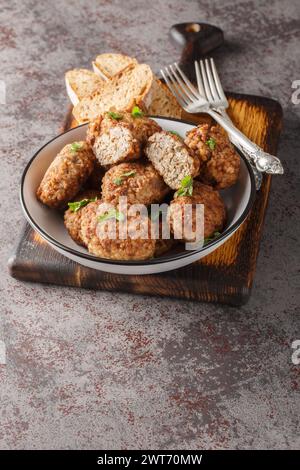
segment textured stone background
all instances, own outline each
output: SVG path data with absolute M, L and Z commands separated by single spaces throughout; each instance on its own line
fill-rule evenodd
M 7 105 L 1 105 L 1 195 L 0 253 L 2 266 L 0 281 L 0 339 L 5 340 L 7 348 L 7 366 L 0 366 L 0 448 L 191 448 L 300 448 L 299 427 L 300 367 L 291 363 L 291 341 L 300 337 L 299 320 L 299 207 L 296 203 L 299 192 L 299 124 L 300 106 L 291 104 L 292 80 L 300 79 L 299 0 L 270 0 L 133 1 L 37 1 L 0 0 L 0 77 L 7 85 Z M 285 110 L 285 126 L 281 141 L 280 154 L 286 169 L 286 176 L 274 178 L 252 297 L 247 305 L 240 309 L 178 301 L 20 283 L 8 277 L 6 263 L 23 221 L 18 199 L 19 180 L 24 166 L 35 150 L 55 135 L 65 113 L 67 103 L 63 75 L 69 67 L 88 66 L 95 54 L 106 51 L 123 51 L 151 64 L 155 70 L 179 57 L 167 38 L 168 28 L 177 21 L 204 20 L 224 28 L 228 45 L 217 57 L 224 84 L 229 90 L 265 95 L 279 99 Z

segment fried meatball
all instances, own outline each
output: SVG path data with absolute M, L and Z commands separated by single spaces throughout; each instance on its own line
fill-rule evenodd
M 84 141 L 66 145 L 58 154 L 48 168 L 36 192 L 38 200 L 52 208 L 64 208 L 68 202 L 74 198 L 91 173 L 94 167 L 95 159 L 91 147 Z
M 112 111 L 100 116 L 89 124 L 87 134 L 87 141 L 92 147 L 93 151 L 99 162 L 103 166 L 116 164 L 126 161 L 130 161 L 139 159 L 141 155 L 143 147 L 147 139 L 155 132 L 161 129 L 159 125 L 153 120 L 144 116 L 140 117 L 134 117 L 129 113 L 122 112 L 122 113 Z
M 228 188 L 237 182 L 240 166 L 240 157 L 230 142 L 227 134 L 220 126 L 216 125 L 203 124 L 196 127 L 187 133 L 185 141 L 188 147 L 192 149 L 199 158 L 201 170 L 199 179 L 203 182 L 211 185 L 218 189 Z
M 156 240 L 155 246 L 155 250 L 154 257 L 158 257 L 161 256 L 172 249 L 176 244 L 177 241 L 173 238 L 167 239 L 160 238 Z
M 158 257 L 166 253 L 178 243 L 178 241 L 174 239 L 171 233 L 169 225 L 167 220 L 168 208 L 169 207 L 166 203 L 157 207 L 153 206 L 151 207 L 151 211 L 149 215 L 151 222 L 151 236 L 155 241 L 155 252 L 154 256 Z
M 71 208 L 65 211 L 64 218 L 64 223 L 67 229 L 70 236 L 77 244 L 85 246 L 85 244 L 82 239 L 81 234 L 81 219 L 83 208 L 87 206 L 87 204 L 75 211 L 71 210 Z M 85 190 L 77 195 L 72 202 L 76 202 L 98 198 L 100 199 L 100 192 L 95 190 Z
M 149 139 L 145 149 L 145 153 L 156 169 L 163 178 L 166 184 L 170 187 L 175 190 L 180 187 L 182 179 L 187 176 L 195 177 L 199 172 L 200 163 L 198 158 L 194 156 L 192 151 L 188 148 L 180 137 L 169 132 L 165 131 L 161 131 L 152 135 Z
M 226 211 L 224 203 L 220 196 L 219 192 L 211 187 L 196 181 L 194 181 L 192 196 L 183 196 L 175 197 L 171 202 L 168 214 L 168 219 L 172 233 L 174 233 L 175 239 L 182 231 L 183 241 L 192 242 L 196 241 L 197 237 L 196 232 L 196 204 L 204 204 L 204 238 L 207 238 L 214 234 L 214 232 L 222 230 L 226 217 Z M 184 214 L 184 204 L 192 204 L 191 217 L 191 225 L 192 233 L 189 233 L 187 227 L 185 233 L 183 229 L 185 223 L 189 221 L 183 217 L 189 217 L 189 214 Z
M 126 196 L 128 204 L 141 204 L 148 205 L 161 202 L 169 191 L 169 189 L 162 178 L 152 165 L 151 163 L 141 164 L 143 163 L 121 163 L 121 164 L 114 166 L 107 171 L 102 182 L 102 197 L 105 202 L 117 203 L 121 196 Z
M 81 212 L 81 216 L 80 236 L 83 245 L 87 247 L 89 242 L 95 234 L 97 223 L 97 209 L 103 202 L 100 198 L 94 202 L 89 203 L 89 204 L 82 208 Z
M 158 257 L 166 253 L 178 243 L 173 237 L 171 233 L 169 238 L 164 238 L 164 235 L 162 229 L 162 221 L 160 221 L 159 224 L 159 231 L 158 238 L 156 238 L 155 242 L 155 252 L 154 257 Z M 167 220 L 165 220 L 165 223 L 167 223 Z
M 150 222 L 148 216 L 141 216 L 130 214 L 130 206 L 128 206 L 127 226 L 127 230 L 124 237 L 120 236 L 119 230 L 121 230 L 120 221 L 115 218 L 99 221 L 99 217 L 107 215 L 111 211 L 118 211 L 120 207 L 97 201 L 86 206 L 83 210 L 81 225 L 81 235 L 83 240 L 86 244 L 90 253 L 99 257 L 120 260 L 144 260 L 153 257 L 155 252 L 155 240 L 150 237 Z M 113 206 L 113 210 L 108 208 Z

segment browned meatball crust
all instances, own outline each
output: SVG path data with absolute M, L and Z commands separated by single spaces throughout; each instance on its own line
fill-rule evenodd
M 64 218 L 64 223 L 67 229 L 70 236 L 77 244 L 85 246 L 85 244 L 81 236 L 81 218 L 83 209 L 86 205 L 81 208 L 75 211 L 71 210 L 71 208 L 65 211 Z M 92 199 L 99 198 L 100 200 L 100 192 L 95 190 L 85 190 L 77 195 L 72 202 L 76 202 L 86 200 L 88 201 Z
M 37 198 L 43 203 L 53 208 L 64 208 L 68 202 L 74 198 L 91 173 L 94 167 L 95 159 L 91 147 L 84 141 L 66 145 L 55 158 L 47 170 L 37 190 Z
M 158 257 L 161 256 L 171 250 L 178 242 L 172 238 L 168 239 L 167 239 L 160 238 L 156 240 L 154 257 Z
M 185 222 L 183 209 L 185 204 L 192 204 L 192 209 L 191 214 L 192 220 L 191 222 L 192 232 L 195 232 L 196 228 L 196 204 L 204 204 L 204 238 L 207 238 L 214 234 L 214 232 L 222 230 L 226 219 L 226 211 L 224 203 L 220 196 L 219 192 L 211 187 L 196 181 L 194 181 L 192 196 L 183 196 L 175 197 L 171 202 L 168 214 L 168 219 L 170 227 L 176 238 L 176 234 L 180 233 L 184 223 Z M 185 233 L 183 240 L 189 242 L 194 242 L 197 237 L 194 233 Z
M 94 202 L 89 203 L 88 205 L 82 208 L 81 213 L 81 218 L 80 237 L 85 247 L 87 247 L 90 239 L 91 239 L 95 236 L 97 223 L 97 208 L 104 202 L 99 199 Z
M 178 241 L 173 238 L 171 232 L 169 238 L 164 238 L 164 235 L 162 229 L 162 222 L 159 222 L 159 231 L 158 238 L 156 238 L 155 248 L 155 252 L 154 257 L 158 257 L 166 253 L 178 243 Z M 167 223 L 167 219 L 163 222 Z
M 199 166 L 200 168 L 199 158 L 195 157 L 193 153 L 186 145 L 180 137 L 169 132 L 165 131 L 161 131 L 154 134 L 150 137 L 146 146 L 145 151 L 148 158 L 152 163 L 155 168 L 163 178 L 166 184 L 171 188 L 175 190 L 180 187 L 182 179 L 187 176 L 194 177 L 199 174 Z
M 81 226 L 81 235 L 88 248 L 89 252 L 98 257 L 121 260 L 141 260 L 148 259 L 154 256 L 155 250 L 155 240 L 151 239 L 150 234 L 150 223 L 148 217 L 141 217 L 141 225 L 139 216 L 130 214 L 130 206 L 128 206 L 128 216 L 127 220 L 128 228 L 126 234 L 126 238 L 119 237 L 120 222 L 116 219 L 112 224 L 110 219 L 102 222 L 98 220 L 110 211 L 109 206 L 113 207 L 112 205 L 98 201 L 88 205 L 83 210 Z M 135 227 L 145 231 L 141 234 L 136 235 Z M 114 228 L 116 227 L 117 238 L 114 237 L 115 233 Z M 118 205 L 113 210 L 118 210 Z
M 141 155 L 142 149 L 148 137 L 162 128 L 153 120 L 144 116 L 140 117 L 134 117 L 129 113 L 111 111 L 100 116 L 89 124 L 87 134 L 87 141 L 92 147 L 95 155 L 101 165 L 112 165 L 126 161 L 130 161 L 139 159 Z
M 240 157 L 230 142 L 227 134 L 220 126 L 216 125 L 202 124 L 188 132 L 186 137 L 185 142 L 189 148 L 193 150 L 200 160 L 200 165 L 201 169 L 199 179 L 203 182 L 211 185 L 218 189 L 222 189 L 227 188 L 236 183 L 238 177 L 240 166 Z
M 121 196 L 126 196 L 128 204 L 141 204 L 148 205 L 161 202 L 169 191 L 169 189 L 162 178 L 152 165 L 151 163 L 121 163 L 121 164 L 114 166 L 107 171 L 102 182 L 102 197 L 105 202 L 117 203 Z

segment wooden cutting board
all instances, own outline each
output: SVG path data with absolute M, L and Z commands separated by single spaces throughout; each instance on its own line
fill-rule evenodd
M 265 175 L 261 189 L 257 193 L 253 208 L 247 219 L 235 234 L 222 246 L 206 257 L 186 267 L 164 273 L 144 276 L 129 276 L 105 273 L 81 266 L 59 254 L 53 249 L 27 224 L 20 236 L 19 242 L 9 261 L 9 272 L 15 278 L 21 280 L 87 288 L 174 297 L 202 301 L 227 303 L 238 306 L 247 302 L 251 291 L 270 188 L 271 176 Z M 267 98 L 245 95 L 228 94 L 230 102 L 230 114 L 237 127 L 266 151 L 276 155 L 282 120 L 282 109 L 278 102 Z M 63 131 L 75 125 L 70 110 L 61 129 Z M 203 121 L 203 116 L 187 116 L 183 118 L 197 123 Z

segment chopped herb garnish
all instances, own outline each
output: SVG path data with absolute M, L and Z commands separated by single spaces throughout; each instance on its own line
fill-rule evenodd
M 124 214 L 120 212 L 115 209 L 112 209 L 97 218 L 100 223 L 101 223 L 110 219 L 115 219 L 119 221 L 123 221 L 125 218 Z
M 75 142 L 71 144 L 71 148 L 72 152 L 76 153 L 82 146 L 80 143 L 76 142 Z
M 168 132 L 180 138 L 182 138 L 178 132 L 171 130 L 168 131 Z
M 123 117 L 123 115 L 117 112 L 109 111 L 111 112 L 106 113 L 108 114 L 110 118 L 117 120 L 121 120 Z
M 72 212 L 77 212 L 77 211 L 91 202 L 95 202 L 97 199 L 97 197 L 90 199 L 84 199 L 80 201 L 73 202 L 69 202 L 68 205 L 68 206 Z
M 131 115 L 134 117 L 143 117 L 144 115 L 143 111 L 137 106 L 135 106 L 132 108 Z
M 191 176 L 187 176 L 182 179 L 180 188 L 179 188 L 175 194 L 175 197 L 182 196 L 192 196 L 193 192 L 193 180 Z
M 213 240 L 221 235 L 221 233 L 217 231 L 215 232 L 214 232 L 212 236 L 204 239 L 204 244 L 206 244 Z
M 120 176 L 123 177 L 128 177 L 133 176 L 137 173 L 135 172 L 137 171 L 131 170 L 127 172 L 125 172 Z
M 114 184 L 118 185 L 118 186 L 122 184 L 122 180 L 123 181 L 121 177 L 117 177 L 113 182 L 114 182 Z
M 216 143 L 215 138 L 214 140 L 211 136 L 206 142 L 206 143 L 210 149 L 210 150 L 214 150 L 216 146 Z
M 133 176 L 136 174 L 136 171 L 132 170 L 131 171 L 125 172 L 120 175 L 120 177 L 118 177 L 114 180 L 114 184 L 119 185 L 121 185 L 123 181 L 123 178 Z

